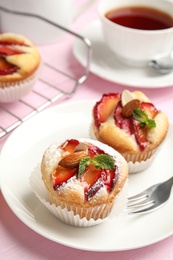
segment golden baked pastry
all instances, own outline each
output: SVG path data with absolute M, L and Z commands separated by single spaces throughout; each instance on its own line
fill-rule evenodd
M 28 39 L 21 35 L 10 33 L 3 33 L 5 34 L 0 34 L 0 87 L 9 87 L 14 83 L 25 80 L 33 75 L 39 66 L 40 64 L 40 55 L 37 49 L 32 42 L 31 43 Z M 9 84 L 4 84 L 7 83 Z
M 97 141 L 86 139 L 70 139 L 61 144 L 55 143 L 50 146 L 44 153 L 41 164 L 41 170 L 42 178 L 49 194 L 49 200 L 51 204 L 65 208 L 69 211 L 73 211 L 74 215 L 78 215 L 81 219 L 85 217 L 88 220 L 92 218 L 95 220 L 105 218 L 110 213 L 116 197 L 123 191 L 122 189 L 128 177 L 128 167 L 126 162 L 120 154 L 110 147 Z
M 149 158 L 156 152 L 157 148 L 161 145 L 167 134 L 169 124 L 168 119 L 164 112 L 158 110 L 144 94 L 140 91 L 130 92 L 126 90 L 122 94 L 116 93 L 103 94 L 101 100 L 96 103 L 93 109 L 93 119 L 92 128 L 97 139 L 102 142 L 111 146 L 123 155 L 127 162 L 132 161 L 133 163 L 138 162 L 145 161 Z

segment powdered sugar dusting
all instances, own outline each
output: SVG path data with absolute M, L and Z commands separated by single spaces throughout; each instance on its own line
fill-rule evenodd
M 44 163 L 46 168 L 48 167 L 50 170 L 51 171 L 56 168 L 61 158 L 62 151 L 59 147 L 60 143 L 53 143 L 53 144 L 49 146 L 49 147 L 45 152 L 43 158 L 43 163 Z
M 81 183 L 81 182 L 77 180 L 75 176 L 71 178 L 67 181 L 68 182 L 62 184 L 58 189 L 57 192 L 59 193 L 63 193 L 67 190 L 72 190 L 74 192 L 75 192 L 75 190 L 84 202 L 84 188 Z
M 64 151 L 60 148 L 60 144 L 61 143 L 57 142 L 50 145 L 50 146 L 45 152 L 43 158 L 43 162 L 45 165 L 45 169 L 46 167 L 47 174 L 51 175 L 54 170 L 58 165 L 59 162 L 64 154 Z M 123 163 L 125 163 L 125 160 L 121 154 L 120 154 L 115 150 L 111 147 L 96 140 L 89 139 L 85 138 L 78 138 L 80 139 L 75 139 L 79 141 L 79 142 L 91 144 L 95 146 L 100 148 L 102 150 L 107 154 L 112 157 L 115 162 L 116 167 L 117 165 L 117 170 L 119 181 L 121 181 L 121 175 L 122 167 Z M 56 190 L 59 194 L 64 192 L 67 190 L 79 191 L 79 196 L 81 197 L 83 201 L 85 200 L 84 195 L 84 187 L 83 183 L 76 179 L 76 176 L 75 176 L 71 178 L 66 182 L 59 186 L 57 190 Z M 106 198 L 109 196 L 109 193 L 104 185 L 100 185 L 103 186 L 90 198 L 89 199 L 91 204 L 94 203 L 99 200 L 99 197 Z

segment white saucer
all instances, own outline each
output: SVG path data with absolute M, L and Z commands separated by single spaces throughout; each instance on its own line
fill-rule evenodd
M 101 28 L 101 25 L 99 21 L 94 21 L 81 30 L 79 33 L 90 40 L 92 44 L 92 48 L 93 52 L 91 64 L 90 71 L 103 78 L 107 80 L 129 86 L 133 87 L 148 88 L 152 87 L 153 88 L 169 87 L 173 86 L 173 72 L 169 74 L 165 75 L 157 74 L 153 71 L 151 69 L 139 68 L 127 66 L 123 64 L 118 61 L 115 55 L 106 45 L 103 39 Z M 84 44 L 79 40 L 75 40 L 73 48 L 74 55 L 83 66 L 85 66 L 86 59 L 85 55 L 86 51 Z

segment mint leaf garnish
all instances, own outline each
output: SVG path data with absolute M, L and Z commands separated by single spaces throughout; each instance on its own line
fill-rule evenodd
M 109 169 L 113 169 L 114 167 L 114 160 L 109 156 L 105 154 L 100 154 L 95 156 L 94 156 L 91 161 L 94 165 L 96 168 Z
M 140 122 L 140 127 L 143 128 L 147 125 L 149 129 L 150 128 L 156 127 L 156 124 L 154 120 L 153 119 L 149 119 L 148 116 L 143 110 L 139 109 L 134 109 L 132 114 L 133 114 L 134 119 Z
M 114 169 L 114 160 L 109 156 L 105 154 L 101 154 L 94 156 L 92 159 L 88 156 L 87 156 L 82 159 L 81 160 L 79 164 L 78 175 L 77 173 L 77 178 L 80 178 L 82 174 L 85 170 L 87 166 L 89 166 L 90 163 L 94 163 L 93 164 L 96 168 L 107 169 Z
M 90 163 L 90 157 L 88 156 L 86 157 L 85 157 L 82 159 L 81 160 L 79 164 L 78 174 L 77 176 L 79 179 L 86 168 Z
M 134 109 L 133 111 L 133 115 L 134 119 L 140 122 L 141 123 L 146 124 L 148 117 L 144 111 L 140 109 Z
M 148 126 L 149 128 L 153 128 L 156 127 L 156 122 L 154 120 L 150 119 L 148 119 Z

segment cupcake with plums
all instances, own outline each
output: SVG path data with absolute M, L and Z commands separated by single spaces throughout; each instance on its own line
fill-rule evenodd
M 129 165 L 129 173 L 145 170 L 150 165 L 166 137 L 169 125 L 168 119 L 164 112 L 159 110 L 142 91 L 137 91 L 131 92 L 125 89 L 122 93 L 112 93 L 104 94 L 98 102 L 97 101 L 93 108 L 93 116 L 92 129 L 96 138 L 100 141 L 112 147 L 120 153 L 125 158 Z
M 38 173 L 40 179 L 39 182 L 42 182 L 42 189 L 44 189 L 46 196 L 43 202 L 43 196 L 39 195 L 38 187 L 41 187 L 35 180 L 37 174 L 35 170 L 33 171 L 31 181 L 32 186 L 36 194 L 41 200 L 56 217 L 65 223 L 77 226 L 89 226 L 98 224 L 110 218 L 114 218 L 124 211 L 127 200 L 128 165 L 123 156 L 112 148 L 98 141 L 89 139 L 80 138 L 78 139 L 68 139 L 61 143 L 54 143 L 49 146 L 44 153 L 42 159 L 40 169 Z M 52 212 L 52 206 L 54 209 Z
M 4 33 L 0 35 L 0 102 L 11 102 L 16 101 L 24 96 L 30 92 L 34 85 L 38 77 L 40 71 L 41 63 L 41 58 L 39 52 L 33 43 L 25 37 L 21 35 L 12 33 Z

